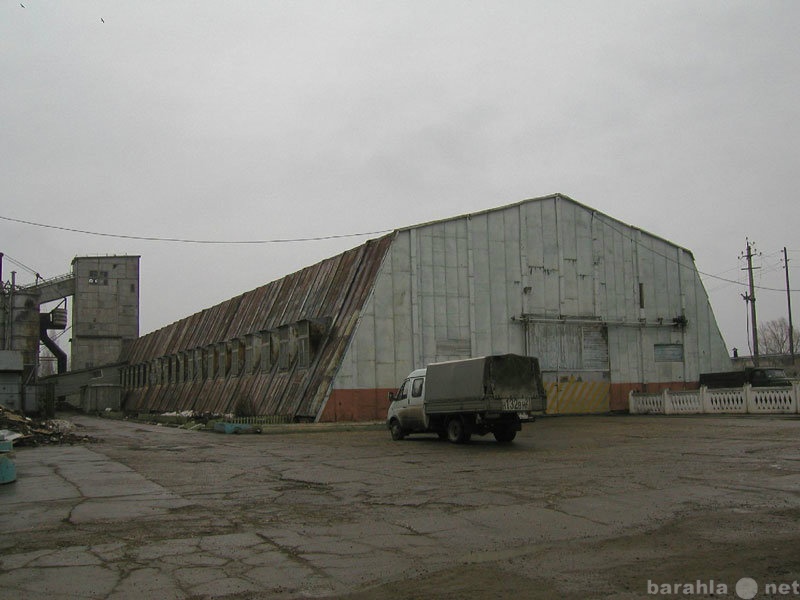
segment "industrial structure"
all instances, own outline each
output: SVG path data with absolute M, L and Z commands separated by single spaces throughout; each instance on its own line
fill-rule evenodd
M 120 395 L 119 378 L 116 370 L 106 370 L 105 378 L 97 368 L 119 363 L 124 344 L 137 338 L 139 334 L 139 256 L 95 256 L 73 258 L 72 271 L 64 275 L 25 286 L 17 286 L 13 272 L 9 283 L 3 282 L 0 299 L 0 370 L 5 373 L 0 402 L 8 407 L 29 412 L 35 412 L 45 400 L 54 400 L 54 396 L 96 394 L 96 390 L 90 390 L 92 379 L 95 385 L 111 386 L 118 408 Z M 40 380 L 37 369 L 40 342 L 56 356 L 58 374 L 65 374 L 69 368 L 73 384 L 66 383 L 67 379 L 45 383 Z M 49 331 L 66 329 L 68 319 L 67 301 L 70 297 L 72 301 L 70 357 L 50 336 Z M 60 301 L 56 308 L 41 313 L 41 306 Z
M 545 379 L 550 413 L 599 412 L 627 409 L 628 391 L 697 388 L 698 373 L 730 369 L 730 359 L 690 251 L 558 194 L 480 212 L 404 228 L 202 311 L 122 346 L 122 353 L 108 362 L 122 362 L 123 408 L 139 412 L 194 411 L 276 416 L 294 421 L 372 420 L 384 418 L 388 394 L 408 372 L 431 362 L 500 353 L 538 356 Z M 81 339 L 117 334 L 99 326 L 80 330 Z M 93 351 L 83 351 L 84 364 L 98 363 Z

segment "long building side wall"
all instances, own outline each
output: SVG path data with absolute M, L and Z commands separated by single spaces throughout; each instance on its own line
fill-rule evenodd
M 390 246 L 392 234 L 364 244 L 214 306 L 139 338 L 126 346 L 122 361 L 128 364 L 122 370 L 124 410 L 141 412 L 192 411 L 219 414 L 236 413 L 246 416 L 275 415 L 301 421 L 317 419 L 329 396 L 331 385 L 367 297 L 372 293 L 375 278 Z M 329 403 L 329 409 L 341 420 L 363 420 L 372 414 L 361 411 L 357 400 L 352 408 Z
M 691 253 L 666 241 L 619 222 L 567 198 L 558 196 L 520 203 L 505 208 L 401 230 L 393 242 L 333 385 L 338 397 L 365 396 L 365 390 L 381 390 L 375 396 L 378 408 L 363 408 L 362 413 L 385 414 L 385 390 L 393 388 L 412 370 L 432 362 L 487 354 L 512 352 L 539 356 L 550 396 L 555 399 L 548 407 L 553 412 L 595 412 L 626 408 L 630 389 L 695 388 L 699 372 L 728 369 L 731 363 Z

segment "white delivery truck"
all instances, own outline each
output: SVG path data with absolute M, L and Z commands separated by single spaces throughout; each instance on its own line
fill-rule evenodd
M 390 402 L 386 423 L 393 440 L 400 440 L 411 433 L 434 433 L 454 443 L 467 443 L 473 434 L 482 435 L 492 433 L 497 441 L 505 443 L 513 441 L 523 422 L 534 420 L 534 413 L 544 411 L 547 402 L 537 358 L 507 354 L 429 364 L 427 368 L 415 370 L 408 376 L 397 391 L 389 394 Z

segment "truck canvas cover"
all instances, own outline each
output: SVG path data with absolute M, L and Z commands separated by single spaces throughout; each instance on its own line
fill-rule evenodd
M 460 409 L 497 410 L 502 404 L 502 399 L 532 399 L 532 410 L 544 410 L 545 396 L 540 373 L 538 358 L 509 354 L 482 357 L 471 359 L 431 364 L 427 367 L 425 400 L 428 413 L 453 408 L 453 402 L 457 402 Z

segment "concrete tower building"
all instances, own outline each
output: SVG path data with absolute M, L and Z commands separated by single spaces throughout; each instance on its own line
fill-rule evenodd
M 96 257 L 76 257 L 72 263 L 74 282 L 71 358 L 71 371 L 79 370 L 117 362 L 122 353 L 123 342 L 139 337 L 139 256 L 100 256 Z

